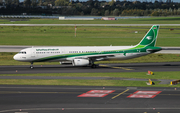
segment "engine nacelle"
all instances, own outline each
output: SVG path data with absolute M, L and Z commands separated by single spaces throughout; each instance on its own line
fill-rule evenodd
M 88 59 L 74 59 L 73 62 L 73 66 L 86 66 L 90 64 L 88 63 L 90 63 Z
M 61 65 L 65 65 L 72 64 L 72 61 L 63 61 L 59 62 Z

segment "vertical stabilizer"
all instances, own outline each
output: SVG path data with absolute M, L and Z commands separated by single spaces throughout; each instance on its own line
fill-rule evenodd
M 138 45 L 142 45 L 151 46 L 155 46 L 158 34 L 159 26 L 160 25 L 153 25 L 151 28 L 143 38 Z

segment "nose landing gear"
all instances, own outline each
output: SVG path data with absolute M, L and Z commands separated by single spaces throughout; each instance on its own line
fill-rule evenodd
M 33 64 L 33 62 L 31 62 L 31 64 L 30 69 L 34 69 Z

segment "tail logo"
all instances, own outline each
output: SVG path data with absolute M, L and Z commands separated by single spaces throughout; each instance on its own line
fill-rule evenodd
M 157 25 L 153 25 L 146 34 L 140 42 L 139 45 L 153 46 L 155 46 L 158 32 L 159 26 Z
M 152 36 L 149 36 L 145 39 L 151 40 L 152 38 Z

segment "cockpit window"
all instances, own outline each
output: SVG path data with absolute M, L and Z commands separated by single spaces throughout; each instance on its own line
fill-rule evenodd
M 19 54 L 26 54 L 26 52 L 24 51 L 20 51 Z

